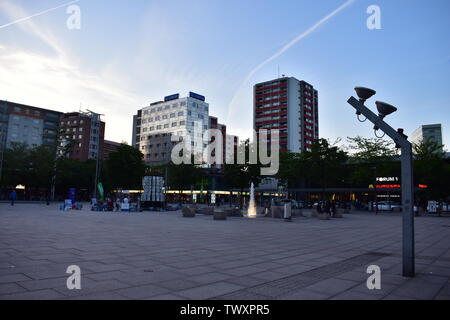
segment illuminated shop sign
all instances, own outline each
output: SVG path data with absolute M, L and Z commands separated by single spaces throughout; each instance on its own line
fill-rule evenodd
M 376 177 L 376 181 L 379 182 L 398 182 L 399 180 L 399 178 L 397 177 Z
M 375 185 L 376 189 L 397 189 L 401 188 L 401 185 L 399 184 L 383 184 L 381 185 Z M 421 189 L 427 189 L 428 187 L 428 185 L 420 184 L 417 186 Z

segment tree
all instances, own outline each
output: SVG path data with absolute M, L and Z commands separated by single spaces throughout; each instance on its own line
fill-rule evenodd
M 18 184 L 27 185 L 30 180 L 28 174 L 28 170 L 29 150 L 26 143 L 18 143 L 12 142 L 9 148 L 6 148 L 4 155 L 4 163 L 3 168 L 2 179 L 1 184 L 2 188 L 15 188 Z
M 241 142 L 241 146 L 242 150 L 245 150 L 245 155 L 246 155 L 244 163 L 240 164 L 237 163 L 237 155 L 235 154 L 234 164 L 224 164 L 224 178 L 226 185 L 230 188 L 236 188 L 240 190 L 240 208 L 242 209 L 243 204 L 242 201 L 242 194 L 244 190 L 249 188 L 252 181 L 256 187 L 259 184 L 261 180 L 260 172 L 261 166 L 260 164 L 252 164 L 247 156 L 252 146 L 249 139 Z
M 375 182 L 375 176 L 400 176 L 400 163 L 396 154 L 393 142 L 378 138 L 364 138 L 360 136 L 352 138 L 348 136 L 347 140 L 350 144 L 347 148 L 350 156 L 349 161 L 350 173 L 351 171 L 350 177 L 353 186 L 366 187 L 370 184 Z
M 90 160 L 83 162 L 74 159 L 66 158 L 61 158 L 57 160 L 56 173 L 56 179 L 55 183 L 57 192 L 61 195 L 67 196 L 68 190 L 70 188 L 77 188 L 77 194 L 83 197 L 87 197 L 90 195 L 93 188 L 95 171 L 95 160 Z
M 300 181 L 304 180 L 306 174 L 305 169 L 304 155 L 301 153 L 281 152 L 279 156 L 279 168 L 278 172 L 275 176 L 275 178 L 279 179 L 284 185 L 290 188 L 297 186 Z
M 55 161 L 55 152 L 54 148 L 47 146 L 41 145 L 33 148 L 28 151 L 28 168 L 29 180 L 28 185 L 29 187 L 50 189 L 52 182 L 52 178 L 54 173 Z
M 193 156 L 190 164 L 182 163 L 177 165 L 171 162 L 166 165 L 167 175 L 167 184 L 171 190 L 179 190 L 179 200 L 181 204 L 181 194 L 182 190 L 186 190 L 191 188 L 191 186 L 196 185 L 198 181 L 202 178 L 202 173 L 201 168 L 197 165 L 193 164 Z
M 108 160 L 105 161 L 105 171 L 107 183 L 111 188 L 136 189 L 142 189 L 142 178 L 146 171 L 146 166 L 143 160 L 144 155 L 137 149 L 129 145 L 121 144 L 115 152 L 110 153 Z
M 304 152 L 302 156 L 302 164 L 308 186 L 314 186 L 323 188 L 339 186 L 345 177 L 345 172 L 344 167 L 348 159 L 347 153 L 339 148 L 338 146 L 330 144 L 329 140 L 323 139 L 316 139 L 313 144 L 310 152 Z
M 348 137 L 347 140 L 349 144 L 347 148 L 353 159 L 359 160 L 363 162 L 369 162 L 380 161 L 388 159 L 388 160 L 397 155 L 393 147 L 394 143 L 390 141 L 385 140 L 381 138 L 364 138 L 360 136 L 355 137 Z
M 444 201 L 450 194 L 450 164 L 445 161 L 445 153 L 443 150 L 443 146 L 431 140 L 425 140 L 413 145 L 414 163 L 414 176 L 416 185 L 420 184 L 428 186 L 427 188 L 421 190 L 418 194 L 419 197 L 430 200 L 439 200 Z

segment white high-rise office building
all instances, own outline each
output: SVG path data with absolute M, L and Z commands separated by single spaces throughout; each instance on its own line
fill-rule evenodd
M 439 145 L 443 145 L 442 134 L 442 125 L 440 124 L 431 124 L 429 125 L 423 125 L 418 128 L 412 133 L 412 138 L 411 136 L 412 141 L 414 144 L 418 144 L 422 141 L 431 141 L 435 142 Z
M 193 154 L 202 154 L 204 148 L 206 143 L 203 139 L 203 132 L 208 129 L 209 113 L 209 104 L 205 102 L 205 97 L 190 91 L 187 97 L 180 98 L 178 94 L 166 96 L 164 100 L 153 103 L 139 110 L 133 118 L 133 145 L 140 150 L 144 155 L 145 162 L 157 162 L 167 158 L 170 154 L 173 146 L 169 141 L 162 142 L 159 138 L 163 135 L 168 136 L 190 137 Z M 155 153 L 151 150 L 158 146 L 158 152 Z M 157 146 L 153 145 L 153 141 L 158 141 Z M 164 143 L 166 148 L 161 148 L 161 143 Z M 158 140 L 153 139 L 158 138 Z

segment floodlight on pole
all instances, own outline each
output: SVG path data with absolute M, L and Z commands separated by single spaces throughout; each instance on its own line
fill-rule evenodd
M 364 102 L 376 93 L 374 90 L 362 87 L 356 87 L 355 90 L 359 98 L 359 100 L 354 97 L 350 97 L 347 102 L 356 109 L 356 113 L 358 117 L 362 114 L 370 121 L 374 124 L 375 132 L 381 130 L 391 138 L 395 143 L 397 147 L 401 149 L 401 169 L 402 181 L 401 185 L 402 193 L 402 240 L 403 244 L 402 248 L 403 260 L 403 276 L 408 277 L 415 277 L 415 261 L 414 238 L 414 215 L 413 208 L 414 204 L 413 183 L 412 158 L 412 144 L 408 141 L 407 136 L 403 133 L 403 129 L 396 130 L 387 124 L 384 120 L 386 116 L 395 112 L 397 108 L 389 104 L 378 101 L 376 102 L 378 113 L 377 115 L 365 106 Z

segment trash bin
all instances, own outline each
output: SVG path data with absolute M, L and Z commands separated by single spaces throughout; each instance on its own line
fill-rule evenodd
M 290 220 L 292 215 L 292 206 L 290 202 L 284 205 L 284 219 L 286 220 Z

